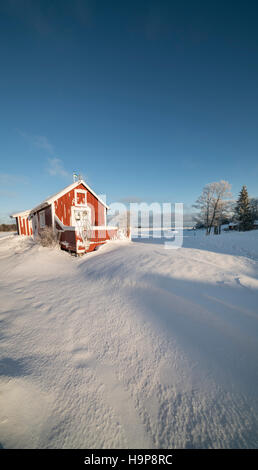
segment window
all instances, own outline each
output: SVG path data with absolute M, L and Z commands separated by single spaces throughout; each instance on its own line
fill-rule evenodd
M 91 212 L 90 208 L 84 208 L 86 209 L 78 208 L 73 208 L 72 215 L 72 222 L 73 226 L 77 226 L 75 227 L 87 225 L 91 220 Z
M 81 219 L 81 211 L 77 210 L 74 212 L 74 216 L 76 221 L 80 221 Z
M 79 189 L 75 190 L 75 205 L 83 206 L 87 205 L 86 195 L 86 191 L 84 190 Z
M 45 211 L 41 211 L 39 214 L 39 220 L 40 228 L 41 228 L 45 227 Z

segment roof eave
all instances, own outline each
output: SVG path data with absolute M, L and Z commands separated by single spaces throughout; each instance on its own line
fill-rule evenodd
M 50 205 L 58 199 L 63 195 L 70 191 L 78 186 L 78 184 L 83 184 L 87 190 L 91 192 L 106 209 L 110 209 L 110 208 L 85 182 L 84 180 L 79 180 L 69 186 L 64 190 L 63 190 L 51 197 L 47 199 L 38 205 L 33 208 L 33 209 L 17 213 L 11 215 L 12 219 L 18 216 L 30 214 L 34 213 Z
M 109 209 L 109 206 L 105 203 L 101 199 L 92 189 L 91 187 L 86 184 L 84 180 L 79 180 L 74 183 L 66 188 L 65 190 L 61 191 L 52 197 L 46 200 L 45 202 L 49 203 L 47 204 L 51 204 L 54 202 L 69 191 L 70 191 L 78 186 L 78 184 L 83 184 L 88 191 L 90 191 L 106 209 Z
M 27 215 L 32 211 L 28 210 L 25 210 L 27 211 L 22 211 L 15 213 L 11 214 L 10 216 L 11 218 L 15 218 L 21 216 Z

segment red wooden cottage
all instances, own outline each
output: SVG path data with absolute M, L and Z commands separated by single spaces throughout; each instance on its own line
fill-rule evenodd
M 79 180 L 68 186 L 58 193 L 48 198 L 33 209 L 13 214 L 11 217 L 16 218 L 17 231 L 19 235 L 31 235 L 34 237 L 38 236 L 45 227 L 51 227 L 58 236 L 61 248 L 75 253 L 80 254 L 91 251 L 108 240 L 116 237 L 117 231 L 116 227 L 107 227 L 107 214 L 108 206 L 83 180 Z
M 11 215 L 12 218 L 16 218 L 16 222 L 17 232 L 19 235 L 33 235 L 32 228 L 32 221 L 28 218 L 30 213 L 30 210 L 26 210 L 28 211 L 25 211 L 17 213 Z

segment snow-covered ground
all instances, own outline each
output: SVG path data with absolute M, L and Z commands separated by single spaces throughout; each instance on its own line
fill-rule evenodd
M 14 235 L 15 234 L 17 233 L 15 232 L 0 232 L 0 239 L 9 238 L 9 237 Z
M 183 248 L 165 251 L 162 240 L 140 239 L 130 242 L 111 242 L 98 251 L 80 258 L 74 258 L 63 252 L 40 247 L 27 238 L 15 236 L 0 241 L 1 323 L 0 390 L 0 441 L 3 447 L 12 448 L 127 448 L 201 448 L 258 447 L 258 230 L 247 233 L 228 233 L 207 237 L 201 232 L 185 231 Z

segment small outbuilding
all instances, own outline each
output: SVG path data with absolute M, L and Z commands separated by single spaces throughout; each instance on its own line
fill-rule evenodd
M 237 222 L 230 222 L 228 225 L 228 229 L 231 230 L 239 230 L 239 223 Z
M 61 191 L 45 200 L 33 209 L 13 214 L 10 216 L 16 219 L 17 231 L 19 235 L 24 235 L 36 237 L 47 227 L 51 227 L 56 234 L 62 249 L 68 250 L 77 254 L 81 254 L 92 251 L 108 240 L 116 237 L 118 228 L 107 226 L 107 215 L 108 205 L 82 180 L 78 180 Z
M 33 235 L 32 228 L 32 223 L 30 219 L 28 218 L 30 213 L 30 209 L 25 211 L 19 212 L 11 215 L 11 217 L 16 219 L 16 227 L 18 235 Z

